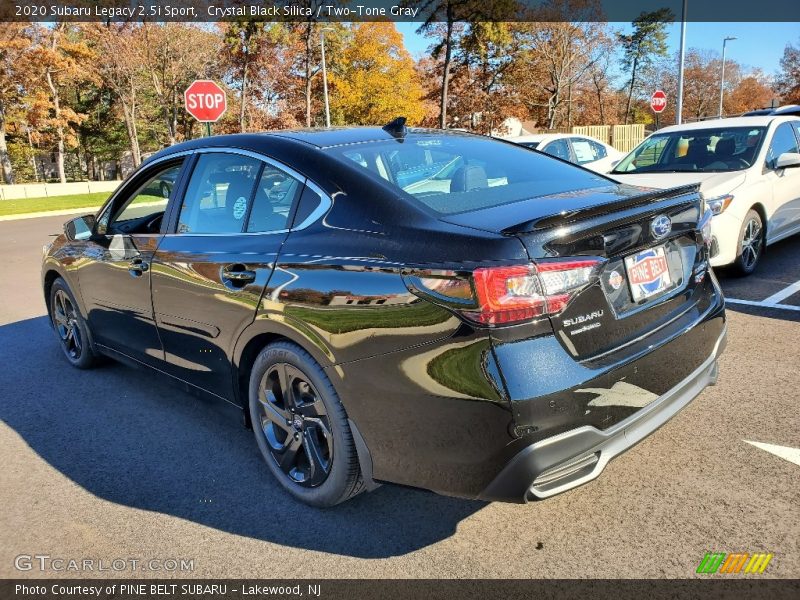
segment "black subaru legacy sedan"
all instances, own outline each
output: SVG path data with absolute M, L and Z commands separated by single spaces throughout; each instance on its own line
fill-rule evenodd
M 718 378 L 717 360 L 726 342 L 724 299 L 708 265 L 709 215 L 695 186 L 656 191 L 619 184 L 600 175 L 513 144 L 467 133 L 406 128 L 401 118 L 384 127 L 288 131 L 200 138 L 156 153 L 120 186 L 98 213 L 73 220 L 45 251 L 41 283 L 53 326 L 68 362 L 88 369 L 103 355 L 164 374 L 185 388 L 233 404 L 242 411 L 268 467 L 282 487 L 299 500 L 317 506 L 331 506 L 387 481 L 470 498 L 523 502 L 552 496 L 596 478 L 610 460 L 657 429 Z M 158 183 L 175 181 L 165 199 Z

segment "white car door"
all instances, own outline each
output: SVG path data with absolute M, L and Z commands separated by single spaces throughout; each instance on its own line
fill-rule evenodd
M 569 140 L 576 163 L 584 167 L 589 168 L 598 172 L 606 172 L 611 169 L 611 165 L 612 159 L 608 158 L 608 153 L 605 147 L 601 144 L 593 140 L 581 137 L 570 137 Z
M 780 239 L 800 230 L 800 168 L 796 167 L 792 168 L 775 169 L 775 162 L 780 155 L 787 152 L 798 153 L 800 144 L 790 123 L 782 123 L 776 128 L 766 155 L 765 168 L 765 177 L 772 186 L 772 215 L 767 226 L 768 243 Z

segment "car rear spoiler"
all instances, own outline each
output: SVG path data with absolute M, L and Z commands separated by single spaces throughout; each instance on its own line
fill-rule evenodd
M 700 183 L 694 183 L 664 190 L 658 189 L 651 189 L 628 185 L 620 183 L 620 189 L 630 193 L 627 197 L 612 202 L 580 209 L 565 211 L 550 216 L 538 217 L 504 228 L 501 233 L 505 235 L 513 235 L 527 233 L 562 226 L 612 212 L 620 211 L 641 206 L 684 195 L 691 195 L 699 193 Z

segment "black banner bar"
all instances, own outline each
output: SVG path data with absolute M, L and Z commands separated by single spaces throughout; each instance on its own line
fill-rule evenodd
M 266 599 L 293 600 L 298 598 L 328 600 L 390 600 L 395 599 L 456 600 L 536 600 L 555 598 L 598 600 L 631 598 L 653 600 L 662 598 L 681 599 L 779 600 L 800 598 L 800 580 L 765 579 L 758 576 L 751 578 L 723 578 L 719 577 L 681 580 L 390 580 L 383 579 L 365 580 L 109 580 L 52 579 L 24 580 L 0 580 L 0 597 L 4 600 L 173 600 L 180 599 L 247 600 Z
M 686 3 L 687 11 L 683 14 L 684 0 L 358 0 L 4 0 L 0 5 L 0 21 L 37 22 L 73 21 L 78 22 L 136 22 L 149 21 L 164 22 L 275 21 L 355 22 L 388 20 L 398 22 L 445 21 L 448 13 L 458 21 L 537 21 L 630 22 L 642 13 L 666 9 L 666 21 L 723 22 L 800 22 L 800 2 L 757 2 L 753 0 L 693 0 Z

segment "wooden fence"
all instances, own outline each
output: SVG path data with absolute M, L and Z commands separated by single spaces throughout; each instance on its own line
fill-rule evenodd
M 592 137 L 612 146 L 622 152 L 629 152 L 646 138 L 645 124 L 631 124 L 629 125 L 602 125 L 574 126 L 570 128 L 564 128 L 528 130 L 531 134 L 572 134 Z
M 630 125 L 614 125 L 612 132 L 612 145 L 618 150 L 624 152 L 628 152 L 638 145 L 645 137 L 645 124 L 632 124 Z

